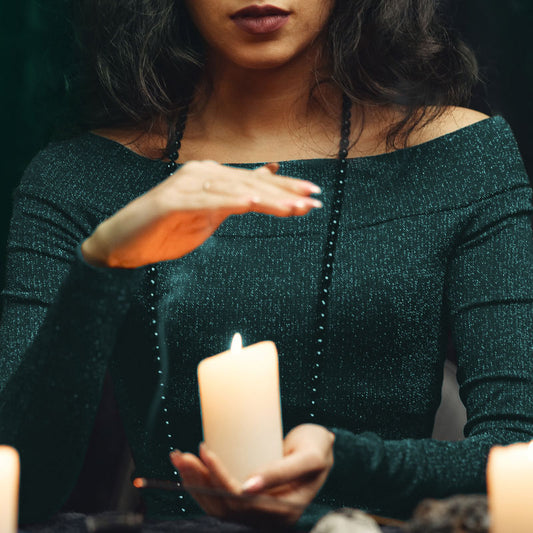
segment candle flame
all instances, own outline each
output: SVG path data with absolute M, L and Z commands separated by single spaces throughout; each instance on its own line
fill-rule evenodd
M 242 338 L 240 334 L 239 333 L 235 333 L 232 340 L 231 347 L 231 352 L 232 354 L 236 354 L 242 350 Z

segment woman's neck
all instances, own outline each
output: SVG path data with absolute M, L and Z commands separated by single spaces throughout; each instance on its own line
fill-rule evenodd
M 205 153 L 214 153 L 211 158 L 228 162 L 233 161 L 315 157 L 325 157 L 335 153 L 338 140 L 341 100 L 340 91 L 326 82 L 311 90 L 316 83 L 314 57 L 303 54 L 288 64 L 272 69 L 246 69 L 212 56 L 207 63 L 206 76 L 198 91 L 189 116 L 183 144 L 183 154 L 188 159 L 201 157 Z M 265 155 L 258 158 L 260 152 Z
M 212 159 L 222 163 L 273 161 L 335 157 L 338 151 L 340 131 L 342 93 L 331 83 L 326 82 L 317 84 L 317 78 L 327 79 L 326 75 L 316 75 L 316 57 L 303 54 L 284 66 L 267 70 L 244 69 L 213 57 L 208 61 L 205 79 L 200 84 L 190 109 L 179 155 L 180 163 L 191 160 Z M 154 159 L 160 157 L 167 141 L 165 124 L 163 120 L 159 129 L 143 136 L 138 132 L 106 131 L 101 129 L 100 134 L 127 145 L 133 151 Z M 377 148 L 372 137 L 367 150 L 364 134 L 356 144 L 364 149 L 361 155 L 374 152 Z M 356 133 L 359 123 L 355 107 L 352 111 L 352 124 Z
M 335 102 L 331 101 L 333 91 L 331 86 L 315 91 L 314 98 L 310 98 L 310 90 L 315 80 L 314 59 L 303 53 L 301 58 L 297 58 L 287 64 L 271 69 L 244 69 L 232 63 L 222 61 L 215 57 L 209 59 L 206 80 L 200 87 L 199 95 L 206 93 L 208 97 L 197 115 L 205 122 L 218 125 L 239 134 L 251 137 L 270 133 L 278 134 L 280 130 L 306 123 L 318 112 L 330 116 L 332 107 L 338 112 L 339 93 Z

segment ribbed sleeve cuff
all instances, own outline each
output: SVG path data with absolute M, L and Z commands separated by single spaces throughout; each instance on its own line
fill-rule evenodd
M 376 475 L 383 466 L 385 453 L 383 440 L 376 434 L 369 432 L 355 434 L 347 430 L 336 428 L 327 428 L 335 434 L 334 451 L 334 465 L 321 491 L 324 496 L 330 496 L 341 501 L 353 500 L 359 501 L 372 485 Z

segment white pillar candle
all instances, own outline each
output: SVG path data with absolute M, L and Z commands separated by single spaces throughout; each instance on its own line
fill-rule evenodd
M 488 501 L 490 516 L 490 533 L 531 533 L 533 529 L 533 442 L 531 443 L 519 443 L 506 446 L 498 446 L 491 449 L 488 462 L 487 471 Z
M 283 436 L 282 431 L 278 361 L 276 346 L 273 342 L 265 341 L 243 348 L 240 335 L 236 334 L 233 340 L 231 350 L 205 359 L 198 366 L 198 376 L 204 438 L 207 447 L 217 455 L 233 477 L 242 482 L 256 471 L 270 462 L 281 458 L 283 454 L 282 445 Z
M 0 533 L 16 533 L 18 521 L 18 505 L 20 464 L 18 452 L 14 448 L 7 446 L 0 446 Z

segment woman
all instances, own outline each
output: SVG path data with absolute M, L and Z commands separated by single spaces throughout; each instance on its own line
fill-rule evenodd
M 265 519 L 307 527 L 330 508 L 350 505 L 393 516 L 406 517 L 422 497 L 484 491 L 485 456 L 492 445 L 533 438 L 531 362 L 533 293 L 533 242 L 530 229 L 531 191 L 507 123 L 461 107 L 476 76 L 471 54 L 440 27 L 431 0 L 284 0 L 271 4 L 234 0 L 167 0 L 106 2 L 94 0 L 84 5 L 85 40 L 96 81 L 88 96 L 92 132 L 48 147 L 30 165 L 17 192 L 10 242 L 3 328 L 1 435 L 22 452 L 21 512 L 24 520 L 41 520 L 59 510 L 79 472 L 106 368 L 110 371 L 139 476 L 182 480 L 188 484 L 270 495 L 297 505 L 268 507 L 232 499 L 145 491 L 148 514 L 159 517 L 189 516 L 200 511 L 239 520 Z M 278 345 L 285 430 L 284 459 L 255 474 L 241 487 L 205 446 L 195 455 L 201 434 L 195 370 L 200 359 L 225 349 L 234 331 L 241 331 L 247 344 L 270 338 Z M 459 359 L 459 378 L 469 417 L 463 443 L 436 442 L 430 439 L 449 333 Z M 40 480 L 52 480 L 43 492 Z

